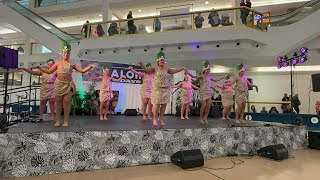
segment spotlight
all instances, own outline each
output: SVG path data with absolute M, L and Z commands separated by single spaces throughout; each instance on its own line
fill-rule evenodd
M 165 48 L 161 48 L 161 51 L 165 50 L 163 49 Z
M 42 63 L 40 63 L 40 66 L 42 66 Z
M 237 42 L 236 45 L 239 46 L 240 44 L 240 42 Z
M 99 54 L 102 54 L 101 50 L 100 52 L 99 50 Z
M 130 48 L 129 50 L 128 48 L 128 52 L 131 52 Z
M 181 46 L 178 46 L 178 49 L 181 49 Z
M 199 44 L 198 46 L 197 44 L 197 48 L 200 48 Z
M 279 64 L 281 62 L 283 58 L 281 56 L 277 56 L 276 59 Z
M 220 46 L 221 45 L 217 44 L 216 47 L 219 48 Z
M 85 54 L 88 54 L 86 50 Z
M 256 48 L 260 47 L 259 46 L 259 44 L 256 44 Z
M 116 50 L 113 50 L 113 53 L 116 53 Z
M 299 50 L 301 54 L 306 54 L 308 52 L 308 48 L 302 47 L 303 48 L 299 48 L 301 49 Z
M 145 53 L 147 50 L 148 49 L 144 49 Z

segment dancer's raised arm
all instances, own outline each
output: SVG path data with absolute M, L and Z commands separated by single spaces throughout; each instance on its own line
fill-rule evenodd
M 32 71 L 31 69 L 23 68 L 18 68 L 18 70 L 23 70 L 29 73 L 34 75 L 41 76 L 42 75 L 42 71 Z
M 51 74 L 55 72 L 57 69 L 57 64 L 59 63 L 55 63 L 50 69 L 45 68 L 38 65 L 30 67 L 32 68 L 30 69 L 38 69 L 47 74 Z
M 148 73 L 154 73 L 155 72 L 155 68 L 153 67 L 148 67 L 145 65 L 140 61 L 139 61 L 135 64 L 142 66 L 140 67 Z
M 182 86 L 182 82 L 184 81 L 180 81 L 178 84 L 170 86 L 172 87 L 170 88 L 180 88 Z
M 124 75 L 122 75 L 118 78 L 112 78 L 110 79 L 114 82 L 118 82 L 122 79 L 125 79 L 127 77 Z
M 126 68 L 126 70 L 130 70 L 131 71 L 135 74 L 141 77 L 144 77 L 145 74 L 141 72 L 136 71 L 132 66 L 128 66 L 130 67 Z
M 187 69 L 183 67 L 180 67 L 176 68 L 169 68 L 168 71 L 169 74 L 174 74 L 180 72 L 184 70 L 185 70 Z
M 88 74 L 90 77 L 91 78 L 94 80 L 102 80 L 102 76 L 95 76 L 91 74 L 93 73 L 88 72 Z
M 73 68 L 77 71 L 81 73 L 86 73 L 87 72 L 92 68 L 97 68 L 97 65 L 93 64 L 88 65 L 87 67 L 83 68 L 78 65 L 74 63 L 71 63 L 72 68 Z

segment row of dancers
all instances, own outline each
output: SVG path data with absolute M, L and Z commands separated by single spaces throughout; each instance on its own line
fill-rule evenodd
M 140 61 L 137 62 L 145 72 L 138 72 L 130 66 L 127 69 L 142 77 L 143 81 L 140 92 L 142 100 L 142 109 L 143 119 L 153 119 L 154 126 L 165 125 L 163 119 L 166 107 L 169 102 L 169 88 L 181 88 L 181 119 L 188 119 L 189 108 L 192 98 L 192 88 L 199 90 L 201 104 L 200 113 L 200 121 L 203 125 L 208 123 L 208 117 L 211 105 L 212 89 L 212 81 L 217 82 L 227 78 L 217 78 L 210 75 L 210 69 L 208 65 L 204 68 L 202 75 L 191 75 L 185 67 L 171 68 L 167 67 L 164 53 L 161 51 L 156 54 L 157 65 L 153 67 L 149 64 L 145 64 Z M 117 82 L 126 77 L 123 75 L 119 78 L 110 77 L 110 73 L 108 68 L 104 69 L 102 76 L 96 76 L 87 71 L 93 68 L 97 68 L 96 64 L 91 64 L 83 68 L 69 60 L 70 56 L 71 47 L 67 42 L 63 42 L 60 48 L 61 52 L 61 60 L 56 62 L 49 60 L 46 67 L 34 66 L 30 69 L 22 68 L 20 69 L 32 74 L 42 76 L 41 97 L 39 121 L 43 121 L 43 111 L 48 100 L 50 105 L 51 119 L 54 119 L 54 112 L 56 112 L 55 117 L 55 126 L 60 126 L 60 121 L 62 109 L 64 113 L 64 117 L 62 126 L 68 126 L 71 100 L 72 94 L 76 91 L 74 83 L 72 79 L 72 72 L 88 73 L 92 79 L 101 81 L 99 98 L 100 104 L 100 120 L 107 120 L 107 114 L 112 96 L 111 82 Z M 233 100 L 233 93 L 235 92 L 237 107 L 235 119 L 235 123 L 244 123 L 243 119 L 246 101 L 248 101 L 248 87 L 255 87 L 258 92 L 258 86 L 250 83 L 245 75 L 245 68 L 243 65 L 239 70 L 239 76 L 231 80 L 227 80 L 222 84 L 215 84 L 215 87 L 222 89 L 223 119 L 228 120 Z M 185 79 L 176 85 L 169 84 L 169 75 L 177 73 L 185 70 Z M 191 77 L 196 78 L 200 80 L 200 88 L 191 83 Z M 31 69 L 38 69 L 41 71 L 34 71 Z M 236 86 L 233 88 L 233 83 Z M 151 116 L 152 111 L 153 118 Z

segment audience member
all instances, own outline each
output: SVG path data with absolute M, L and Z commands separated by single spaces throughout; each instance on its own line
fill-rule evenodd
M 88 38 L 91 36 L 91 25 L 85 25 L 89 23 L 89 22 L 87 19 L 86 24 L 84 24 L 81 30 L 82 34 L 83 32 L 83 37 Z
M 209 14 L 208 18 L 209 20 L 209 24 L 212 26 L 210 27 L 214 27 L 219 26 L 220 22 L 220 20 L 219 15 L 217 11 L 214 11 L 214 8 L 212 9 L 213 11 Z
M 316 114 L 320 114 L 320 101 L 317 101 L 315 105 L 315 108 Z
M 160 32 L 161 30 L 161 23 L 158 17 L 156 17 L 155 22 L 155 32 Z
M 251 108 L 250 108 L 252 112 L 256 113 L 256 109 L 254 105 L 251 105 Z
M 283 98 L 282 99 L 283 102 L 288 102 L 289 101 L 289 97 L 288 97 L 287 93 L 285 93 Z M 283 112 L 286 110 L 287 110 L 287 106 L 289 106 L 289 104 L 283 104 L 282 103 L 281 108 Z
M 112 22 L 109 27 L 108 30 L 109 37 L 110 36 L 112 36 L 116 34 L 119 34 L 119 31 L 116 23 L 114 22 Z
M 105 35 L 105 33 L 102 26 L 100 25 L 102 24 L 98 24 L 96 30 L 97 28 L 97 33 L 98 37 L 101 37 Z
M 297 114 L 299 114 L 300 110 L 299 107 L 301 104 L 301 103 L 298 97 L 298 94 L 296 94 L 292 99 L 292 107 L 293 107 Z
M 198 14 L 195 18 L 194 20 L 196 28 L 202 28 L 203 23 L 204 19 L 201 15 L 201 13 L 198 13 Z
M 262 107 L 261 113 L 269 113 L 266 111 L 266 107 Z
M 247 24 L 246 9 L 240 9 L 240 18 L 242 22 L 242 24 Z M 244 0 L 241 0 L 240 4 L 240 8 L 242 6 L 245 6 L 245 4 Z
M 271 107 L 271 108 L 269 112 L 270 113 L 279 113 L 277 109 L 275 108 L 277 107 Z
M 135 25 L 134 24 L 134 20 L 129 20 L 127 26 L 128 24 L 128 33 L 130 34 L 134 34 L 135 33 L 137 29 Z M 127 16 L 127 19 L 132 19 L 133 18 L 132 14 L 132 10 L 131 12 L 130 10 Z

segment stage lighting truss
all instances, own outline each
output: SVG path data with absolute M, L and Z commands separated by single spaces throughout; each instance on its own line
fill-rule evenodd
M 307 61 L 308 59 L 307 52 L 308 54 L 308 48 L 303 47 L 299 49 L 299 53 L 295 52 L 292 58 L 289 58 L 286 56 L 283 57 L 279 56 L 276 57 L 277 64 L 277 68 L 279 69 L 284 68 L 288 66 L 296 66 L 297 64 L 301 64 Z

